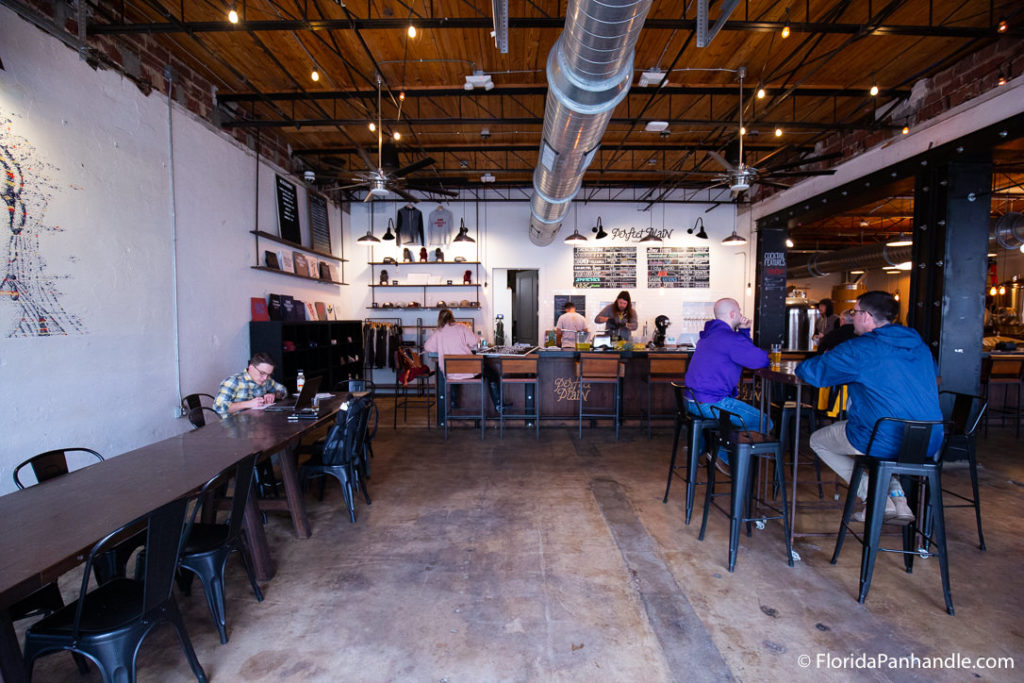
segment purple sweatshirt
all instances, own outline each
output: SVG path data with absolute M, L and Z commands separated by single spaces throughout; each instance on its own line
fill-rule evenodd
M 749 330 L 733 331 L 728 323 L 715 319 L 707 322 L 689 363 L 686 375 L 686 385 L 699 402 L 713 403 L 737 394 L 737 387 L 743 368 L 757 369 L 767 366 L 769 362 L 767 352 L 755 346 L 749 336 Z

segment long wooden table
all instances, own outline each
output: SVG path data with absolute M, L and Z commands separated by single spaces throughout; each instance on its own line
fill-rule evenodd
M 333 420 L 342 402 L 338 397 L 321 403 L 323 409 L 319 420 L 288 422 L 286 412 L 244 411 L 198 429 L 180 434 L 40 484 L 0 497 L 0 672 L 5 683 L 28 679 L 8 607 L 84 561 L 92 545 L 110 532 L 160 506 L 192 492 L 220 472 L 252 453 L 267 455 L 280 452 L 287 502 L 299 536 L 309 536 L 309 524 L 299 489 L 293 446 L 305 435 Z M 273 576 L 274 568 L 255 503 L 251 503 L 246 512 L 246 526 L 258 579 L 267 580 Z

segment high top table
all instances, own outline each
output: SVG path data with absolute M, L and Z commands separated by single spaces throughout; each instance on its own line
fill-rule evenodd
M 253 452 L 266 456 L 279 452 L 288 505 L 299 536 L 309 536 L 309 524 L 301 498 L 293 447 L 303 436 L 333 420 L 343 401 L 339 396 L 321 403 L 321 418 L 289 423 L 286 412 L 246 411 L 39 484 L 0 497 L 0 673 L 6 683 L 28 679 L 8 607 L 84 561 L 93 544 L 112 531 L 162 505 L 195 491 L 211 478 Z M 246 512 L 246 527 L 258 579 L 267 580 L 273 576 L 274 568 L 255 504 L 251 497 Z

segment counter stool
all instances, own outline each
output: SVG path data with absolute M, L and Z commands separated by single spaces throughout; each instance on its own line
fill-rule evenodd
M 533 420 L 535 428 L 535 437 L 539 439 L 540 414 L 537 367 L 538 361 L 536 356 L 531 357 L 511 358 L 498 357 L 500 407 L 499 412 L 499 438 L 503 438 L 503 427 L 505 419 L 518 419 Z M 524 406 L 520 413 L 509 412 L 505 405 L 505 384 L 522 385 L 524 388 Z M 532 393 L 533 401 L 533 413 L 527 413 L 527 399 Z
M 403 420 L 407 423 L 408 405 L 423 405 L 426 409 L 427 428 L 431 429 L 431 409 L 435 404 L 435 394 L 430 380 L 436 381 L 436 372 L 431 370 L 426 374 L 417 376 L 404 384 L 396 379 L 394 398 L 393 428 L 397 430 L 397 415 L 401 406 L 403 414 Z
M 720 449 L 724 448 L 729 454 L 729 466 L 731 473 L 729 510 L 722 510 L 730 520 L 728 572 L 734 572 L 741 524 L 747 523 L 747 536 L 751 535 L 751 522 L 782 519 L 788 566 L 794 566 L 790 538 L 790 521 L 787 503 L 782 451 L 780 442 L 763 433 L 738 427 L 743 421 L 729 411 L 714 407 L 719 414 L 718 423 L 708 433 L 712 436 L 708 440 L 707 486 L 701 527 L 698 539 L 703 540 L 713 497 L 726 494 L 714 492 L 718 455 Z M 769 459 L 774 461 L 775 489 L 781 493 L 781 508 L 763 500 L 755 501 L 753 467 L 755 459 Z M 772 516 L 753 516 L 753 502 L 758 502 L 780 514 Z
M 673 476 L 679 476 L 687 485 L 685 511 L 685 524 L 689 524 L 691 519 L 696 487 L 705 483 L 697 481 L 699 459 L 702 452 L 701 445 L 704 441 L 704 430 L 718 424 L 718 418 L 711 417 L 710 408 L 707 417 L 698 417 L 689 413 L 686 396 L 688 391 L 684 384 L 672 382 L 671 385 L 674 392 L 676 407 L 675 424 L 672 453 L 663 503 L 667 503 Z M 685 464 L 677 465 L 677 456 L 681 431 L 684 425 L 687 431 L 687 458 Z M 676 472 L 683 468 L 687 469 L 685 476 Z
M 470 354 L 463 355 L 445 355 L 444 362 L 445 388 L 443 392 L 439 391 L 438 400 L 443 402 L 445 408 L 444 431 L 445 440 L 447 440 L 449 425 L 452 419 L 480 421 L 481 439 L 484 438 L 486 426 L 485 399 L 486 389 L 485 380 L 483 374 L 483 365 L 484 357 Z M 453 415 L 451 402 L 449 398 L 451 394 L 450 386 L 479 386 L 480 395 L 479 412 L 473 413 L 461 413 Z M 464 379 L 452 379 L 452 374 L 468 374 L 472 376 Z
M 970 498 L 945 488 L 943 492 L 965 501 L 965 503 L 944 506 L 948 508 L 957 507 L 974 507 L 979 539 L 979 547 L 982 551 L 986 550 L 983 536 L 975 448 L 976 430 L 987 408 L 987 402 L 984 397 L 947 391 L 940 391 L 940 398 L 945 395 L 953 397 L 951 418 L 942 457 L 943 466 L 949 461 L 967 460 L 971 481 L 973 497 Z M 931 529 L 930 522 L 925 529 L 930 535 Z
M 865 455 L 857 455 L 852 472 L 840 527 L 831 563 L 836 565 L 843 544 L 862 476 L 868 475 L 867 505 L 863 537 L 852 534 L 863 545 L 858 602 L 864 603 L 870 586 L 875 560 L 879 551 L 903 554 L 906 573 L 912 573 L 913 558 L 918 552 L 915 548 L 915 537 L 920 534 L 926 543 L 935 545 L 939 563 L 946 609 L 950 616 L 954 614 L 950 590 L 942 497 L 940 464 L 927 456 L 932 429 L 943 424 L 943 421 L 916 421 L 882 417 L 874 425 Z M 902 478 L 913 477 L 926 482 L 927 499 L 925 516 L 932 528 L 931 534 L 917 527 L 916 520 L 903 528 L 903 549 L 883 548 L 879 546 L 885 506 L 889 493 L 889 481 L 894 474 Z M 884 423 L 893 424 L 902 431 L 900 448 L 894 460 L 880 459 L 870 455 L 876 435 Z M 910 509 L 917 510 L 918 486 L 906 487 Z
M 581 352 L 577 368 L 579 413 L 578 422 L 579 438 L 582 438 L 582 429 L 584 417 L 599 418 L 610 418 L 614 419 L 616 441 L 619 437 L 620 417 L 620 390 L 621 360 L 619 355 L 599 352 L 590 353 Z M 585 394 L 590 393 L 584 389 L 584 384 L 589 384 L 591 389 L 596 385 L 611 385 L 613 389 L 613 411 L 600 413 L 584 413 Z
M 653 415 L 652 403 L 654 387 L 658 385 L 667 386 L 684 380 L 688 362 L 688 357 L 680 355 L 664 356 L 651 354 L 649 358 L 649 371 L 646 378 L 647 388 L 647 438 L 651 439 L 651 421 L 655 418 L 663 419 L 675 417 L 678 415 L 666 414 Z
M 981 383 L 984 395 L 986 401 L 990 401 L 990 390 L 992 385 L 1003 385 L 1003 403 L 999 411 L 1001 418 L 1000 425 L 1005 425 L 1006 415 L 1011 412 L 1007 406 L 1008 390 L 1013 387 L 1016 393 L 1015 417 L 1015 436 L 1020 439 L 1021 411 L 1022 389 L 1024 389 L 1024 359 L 1004 359 L 988 357 L 982 359 L 982 370 Z M 989 413 L 984 417 L 986 438 L 988 434 Z

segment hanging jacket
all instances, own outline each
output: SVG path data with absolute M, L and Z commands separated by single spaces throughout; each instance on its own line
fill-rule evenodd
M 715 403 L 727 397 L 736 396 L 739 381 L 743 368 L 757 369 L 768 366 L 768 353 L 755 346 L 750 339 L 749 330 L 734 331 L 728 323 L 715 319 L 707 322 L 704 329 L 700 333 L 697 345 L 688 365 L 686 376 L 686 385 L 692 392 L 695 399 L 702 402 Z
M 898 324 L 888 324 L 836 346 L 827 352 L 804 361 L 796 369 L 796 374 L 805 382 L 820 387 L 847 384 L 848 390 L 846 437 L 860 452 L 866 452 L 872 429 L 879 418 L 886 417 L 917 420 L 943 420 L 937 389 L 937 371 L 934 359 L 918 333 L 914 330 Z M 887 424 L 878 432 L 870 454 L 887 459 L 894 457 L 899 446 L 901 432 L 898 425 Z M 937 454 L 943 439 L 943 429 L 933 427 L 928 453 L 933 457 Z
M 405 206 L 399 209 L 397 217 L 396 240 L 396 245 L 408 244 L 425 245 L 422 213 L 414 207 L 410 206 Z

